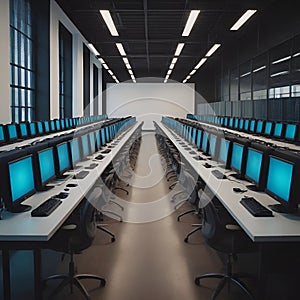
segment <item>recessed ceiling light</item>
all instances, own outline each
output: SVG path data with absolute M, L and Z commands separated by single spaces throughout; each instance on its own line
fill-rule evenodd
M 171 63 L 169 67 L 169 68 L 171 71 L 174 67 L 176 65 Z
M 177 62 L 178 58 L 176 57 L 172 59 L 171 64 L 175 64 Z
M 195 69 L 191 71 L 190 74 L 191 75 L 192 75 L 197 71 Z
M 101 58 L 99 58 L 99 61 L 102 63 L 100 64 L 105 64 L 105 61 Z
M 93 44 L 89 43 L 88 45 L 90 49 L 94 54 L 96 56 L 100 56 L 100 54 L 94 46 Z
M 167 79 L 164 79 L 164 83 L 167 83 Z
M 254 70 L 253 69 L 253 73 L 260 71 L 266 68 L 266 66 L 263 66 L 258 68 Z
M 291 59 L 291 56 L 287 56 L 287 57 L 282 58 L 278 60 L 272 62 L 272 64 L 275 64 L 280 63 L 287 60 Z
M 168 70 L 167 75 L 170 75 L 172 72 L 172 70 Z
M 132 69 L 130 64 L 128 63 L 125 64 L 127 69 Z
M 206 62 L 207 58 L 202 58 L 199 62 L 194 68 L 195 70 L 196 68 L 196 70 L 200 68 L 200 66 L 201 66 Z
M 174 56 L 179 56 L 184 46 L 184 43 L 178 43 Z
M 187 79 L 185 79 L 184 78 L 183 83 L 186 83 Z
M 132 75 L 133 75 L 133 73 L 131 69 L 128 69 L 129 74 Z
M 120 56 L 126 56 L 126 53 L 123 47 L 122 43 L 116 43 L 116 45 L 120 54 L 122 55 Z
M 110 32 L 112 36 L 119 36 L 119 35 L 116 28 L 111 16 L 110 12 L 107 10 L 100 10 L 100 12 Z
M 186 80 L 189 80 L 191 77 L 189 74 L 186 78 Z
M 103 64 L 102 66 L 107 70 L 110 68 L 106 65 L 108 64 Z
M 214 44 L 214 46 L 212 46 L 210 50 L 209 50 L 205 56 L 208 57 L 209 57 L 222 45 L 220 44 Z
M 115 79 L 116 83 L 119 83 L 119 80 L 117 79 Z
M 197 18 L 200 12 L 200 10 L 192 10 L 190 13 L 189 17 L 185 26 L 184 31 L 183 30 L 182 36 L 189 36 L 190 33 Z
M 125 57 L 122 58 L 125 64 L 129 64 L 129 62 L 127 58 Z
M 235 31 L 239 29 L 251 16 L 257 12 L 257 10 L 247 10 L 238 20 L 231 28 L 230 30 L 233 31 Z

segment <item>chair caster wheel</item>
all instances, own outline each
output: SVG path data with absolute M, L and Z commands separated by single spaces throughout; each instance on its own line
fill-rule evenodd
M 188 239 L 187 236 L 184 240 L 185 243 L 188 243 Z
M 115 238 L 111 238 L 111 241 L 112 243 L 115 242 Z
M 100 282 L 100 286 L 103 287 L 106 285 L 106 282 L 103 278 Z
M 195 278 L 195 284 L 199 286 L 200 284 L 200 279 L 199 278 Z

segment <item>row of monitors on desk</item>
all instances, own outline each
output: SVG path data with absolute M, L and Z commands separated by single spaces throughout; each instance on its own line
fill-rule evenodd
M 26 199 L 37 191 L 47 190 L 49 188 L 48 183 L 59 178 L 64 178 L 64 173 L 69 170 L 75 168 L 77 163 L 84 160 L 98 150 L 114 136 L 114 126 L 111 126 L 73 138 L 72 140 L 55 143 L 55 141 L 41 145 L 34 146 L 28 149 L 23 149 L 17 156 L 7 157 L 5 160 L 0 157 L 1 163 L 1 175 L 2 181 L 0 187 L 0 193 L 5 205 L 7 209 L 13 212 L 21 212 L 28 208 L 20 203 Z
M 251 141 L 247 139 L 234 136 L 221 134 L 217 131 L 206 131 L 191 127 L 187 127 L 184 136 L 190 143 L 195 145 L 203 154 L 208 155 L 214 160 L 229 169 L 236 171 L 236 178 L 245 179 L 252 183 L 248 188 L 266 192 L 281 203 L 271 208 L 275 210 L 284 212 L 288 212 L 296 210 L 300 201 L 299 195 L 300 191 L 298 180 L 300 177 L 300 154 L 289 151 L 272 148 L 255 141 Z
M 46 134 L 63 130 L 72 128 L 76 126 L 79 120 L 77 119 L 56 119 L 58 120 L 32 122 L 16 123 L 8 124 L 4 125 L 0 125 L 0 144 L 7 143 L 43 135 Z
M 269 136 L 275 138 L 282 139 L 299 142 L 300 140 L 300 135 L 299 124 L 295 123 L 276 122 L 265 120 L 248 119 L 229 117 L 217 117 L 217 124 L 234 129 L 241 130 L 249 133 L 262 135 Z

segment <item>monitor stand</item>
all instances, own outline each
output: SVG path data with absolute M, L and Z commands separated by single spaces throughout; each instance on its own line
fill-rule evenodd
M 36 190 L 40 191 L 44 192 L 42 191 L 47 191 L 53 188 L 55 186 L 51 186 L 48 185 L 40 187 Z
M 274 211 L 280 213 L 295 214 L 299 214 L 299 211 L 296 209 L 289 208 L 281 204 L 274 204 L 272 205 L 268 205 L 269 208 Z
M 17 204 L 19 205 L 15 205 L 9 208 L 8 211 L 9 211 L 13 213 L 20 213 L 31 210 L 32 207 L 29 205 L 21 204 Z
M 245 177 L 240 174 L 236 174 L 238 173 L 234 174 L 230 174 L 230 176 L 235 178 L 236 179 L 243 180 L 244 178 Z
M 255 191 L 261 191 L 263 190 L 259 188 L 255 185 L 246 185 L 246 187 L 248 190 Z

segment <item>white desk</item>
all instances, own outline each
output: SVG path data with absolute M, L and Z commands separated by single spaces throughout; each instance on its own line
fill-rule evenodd
M 237 181 L 231 181 L 227 179 L 217 179 L 214 175 L 210 174 L 212 170 L 217 168 L 228 176 L 232 171 L 226 171 L 218 167 L 212 168 L 206 168 L 202 165 L 206 162 L 216 166 L 219 165 L 213 161 L 196 161 L 191 154 L 178 143 L 175 136 L 182 141 L 184 141 L 181 137 L 166 127 L 163 123 L 159 122 L 157 124 L 174 144 L 185 159 L 194 169 L 205 182 L 212 192 L 214 192 L 216 196 L 243 229 L 254 242 L 277 242 L 300 241 L 300 217 L 286 214 L 280 214 L 273 211 L 274 217 L 253 217 L 239 202 L 243 195 L 252 196 L 255 198 L 265 206 L 277 203 L 274 199 L 265 193 L 251 191 L 249 190 L 243 194 L 233 192 L 232 187 L 238 187 L 244 189 L 249 182 L 233 179 Z
M 247 133 L 233 129 L 228 128 L 215 125 L 195 120 L 188 119 L 189 121 L 193 121 L 198 123 L 209 128 L 220 130 L 237 135 L 254 140 L 260 141 L 271 144 L 275 145 L 278 147 L 287 148 L 296 151 L 300 151 L 300 146 L 282 141 L 277 140 L 262 136 L 256 135 L 250 134 L 252 133 Z
M 31 205 L 33 209 L 50 197 L 57 194 L 65 189 L 68 183 L 77 183 L 78 186 L 69 188 L 69 195 L 66 199 L 62 200 L 62 204 L 55 209 L 49 217 L 31 217 L 30 211 L 15 214 L 7 212 L 4 212 L 0 221 L 0 249 L 2 249 L 4 296 L 6 300 L 10 300 L 10 274 L 9 249 L 32 249 L 34 254 L 34 261 L 35 299 L 42 300 L 41 281 L 40 273 L 41 269 L 41 255 L 40 250 L 46 242 L 50 239 L 81 201 L 94 184 L 98 178 L 139 126 L 141 122 L 136 122 L 133 126 L 127 129 L 112 141 L 113 144 L 117 139 L 119 141 L 116 146 L 112 148 L 110 153 L 102 155 L 106 156 L 100 161 L 98 161 L 98 165 L 95 169 L 89 170 L 89 174 L 83 179 L 69 179 L 49 190 L 45 192 L 36 193 L 22 203 Z M 90 157 L 90 160 L 78 164 L 84 167 L 90 165 L 91 161 L 94 162 L 93 158 L 98 155 L 102 150 Z M 80 169 L 69 173 L 72 175 L 80 171 Z

